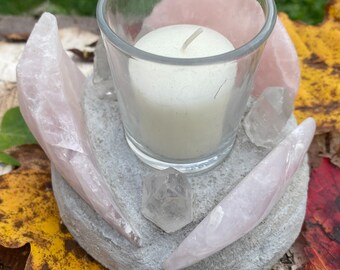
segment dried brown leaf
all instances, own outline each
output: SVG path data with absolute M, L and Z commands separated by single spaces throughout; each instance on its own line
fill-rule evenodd
M 5 34 L 4 36 L 6 40 L 6 41 L 11 42 L 26 42 L 28 40 L 30 33 L 26 32 L 17 32 L 13 33 Z
M 94 53 L 93 51 L 81 50 L 75 48 L 67 50 L 69 51 L 76 55 L 82 62 L 93 62 L 94 58 Z
M 28 268 L 27 266 L 30 262 L 29 257 L 30 257 L 31 247 L 29 243 L 26 243 L 24 246 L 16 248 L 8 248 L 1 245 L 0 246 L 0 269 L 22 270 Z
M 340 132 L 333 131 L 328 133 L 320 134 L 315 136 L 313 141 L 309 150 L 309 161 L 312 168 L 318 167 L 322 158 L 326 157 L 330 159 L 332 163 L 338 167 L 340 167 Z

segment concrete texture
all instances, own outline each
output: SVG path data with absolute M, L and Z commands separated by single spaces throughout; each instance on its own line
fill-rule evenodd
M 98 163 L 124 213 L 141 235 L 143 243 L 142 248 L 136 248 L 124 239 L 94 212 L 69 186 L 53 168 L 52 172 L 53 188 L 62 219 L 74 237 L 87 252 L 109 269 L 161 269 L 164 261 L 185 237 L 222 198 L 267 154 L 268 150 L 254 146 L 240 127 L 234 148 L 228 158 L 212 171 L 202 174 L 188 177 L 193 189 L 193 222 L 173 234 L 167 234 L 143 217 L 141 213 L 142 191 L 142 178 L 153 170 L 139 161 L 126 144 L 118 110 L 118 103 L 112 98 L 102 99 L 94 87 L 90 85 L 85 91 L 84 106 L 87 128 Z M 236 242 L 201 262 L 188 268 L 194 270 L 240 269 L 244 270 L 269 269 L 288 249 L 292 245 L 299 233 L 304 218 L 307 194 L 307 187 L 309 176 L 309 169 L 306 161 L 295 176 L 293 181 L 282 198 L 270 214 L 259 226 Z

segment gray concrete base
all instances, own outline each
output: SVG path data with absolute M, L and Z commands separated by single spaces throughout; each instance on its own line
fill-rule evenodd
M 88 131 L 94 151 L 104 175 L 109 183 L 122 210 L 142 236 L 143 245 L 140 249 L 133 246 L 119 235 L 88 206 L 53 169 L 52 174 L 53 189 L 62 219 L 73 236 L 88 253 L 109 269 L 146 270 L 160 269 L 164 261 L 185 237 L 222 198 L 267 154 L 268 150 L 254 146 L 240 128 L 234 148 L 229 157 L 221 164 L 212 171 L 200 175 L 188 177 L 193 189 L 193 198 L 194 218 L 193 222 L 182 229 L 172 234 L 167 234 L 143 217 L 141 213 L 142 178 L 153 170 L 138 160 L 126 144 L 116 102 L 113 98 L 102 99 L 92 87 L 87 88 L 84 100 L 84 109 Z M 289 248 L 294 242 L 300 231 L 305 212 L 309 174 L 309 170 L 306 160 L 281 200 L 266 219 L 252 231 L 236 242 L 214 255 L 187 269 L 204 270 L 228 269 L 233 270 L 244 270 L 269 269 Z

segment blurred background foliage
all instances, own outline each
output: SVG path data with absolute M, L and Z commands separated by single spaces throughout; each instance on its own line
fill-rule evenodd
M 0 0 L 0 14 L 23 15 L 38 15 L 45 11 L 62 14 L 76 15 L 95 16 L 95 9 L 97 0 Z M 276 0 L 278 10 L 288 13 L 291 19 L 303 21 L 310 24 L 317 24 L 323 21 L 325 11 L 325 7 L 328 1 L 326 0 Z M 140 0 L 129 0 L 131 1 L 135 1 L 137 6 Z
M 326 6 L 329 1 L 327 0 L 276 0 L 276 4 L 279 11 L 287 13 L 291 19 L 303 21 L 309 24 L 317 24 L 322 22 L 324 18 L 325 10 Z

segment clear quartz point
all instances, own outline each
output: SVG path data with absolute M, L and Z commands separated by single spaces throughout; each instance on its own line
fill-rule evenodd
M 296 127 L 296 123 L 292 116 L 294 99 L 294 95 L 284 87 L 268 87 L 263 92 L 254 102 L 250 110 L 244 119 L 243 124 L 245 130 L 248 137 L 255 145 L 270 148 L 276 145 L 290 132 Z
M 168 168 L 148 175 L 143 180 L 142 214 L 156 225 L 166 232 L 169 233 L 175 232 L 191 222 L 193 217 L 192 214 L 192 193 L 191 186 L 185 175 L 172 168 Z
M 96 83 L 94 84 L 100 83 L 103 81 L 111 80 L 111 76 L 110 71 L 109 64 L 104 44 L 102 40 L 103 39 L 99 39 L 95 49 L 94 66 L 93 82 Z
M 108 98 L 113 100 L 117 100 L 115 92 L 112 78 L 109 65 L 108 59 L 102 39 L 99 39 L 95 49 L 94 66 L 93 79 L 92 79 L 94 87 L 97 92 L 100 99 L 106 99 Z

